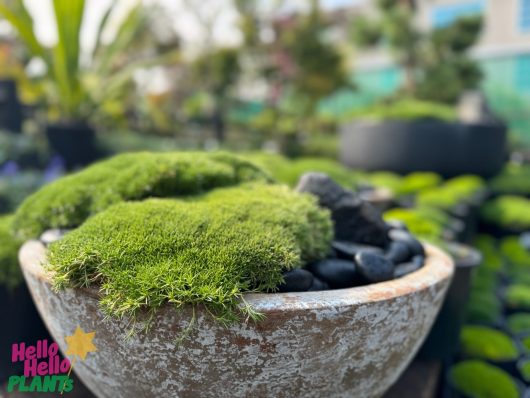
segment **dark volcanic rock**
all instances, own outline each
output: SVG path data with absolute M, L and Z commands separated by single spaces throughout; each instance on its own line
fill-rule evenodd
M 385 254 L 385 258 L 391 261 L 395 264 L 399 264 L 408 261 L 411 256 L 411 252 L 408 245 L 406 243 L 399 241 L 392 241 L 389 246 L 388 250 Z
M 362 251 L 355 255 L 355 260 L 359 274 L 368 282 L 375 283 L 392 279 L 394 274 L 394 264 L 383 256 L 370 252 Z
M 351 261 L 339 259 L 326 259 L 310 265 L 307 268 L 314 276 L 327 283 L 331 288 L 345 288 L 354 286 L 358 280 L 355 264 Z
M 280 292 L 297 292 L 306 291 L 310 289 L 313 283 L 313 275 L 308 271 L 304 269 L 293 269 L 295 270 L 288 271 L 283 274 L 285 279 L 284 283 L 278 286 Z
M 296 191 L 310 193 L 318 197 L 320 205 L 327 208 L 331 211 L 334 224 L 335 238 L 340 241 L 346 241 L 372 245 L 380 247 L 385 247 L 389 241 L 387 232 L 388 228 L 386 224 L 383 220 L 379 211 L 368 203 L 364 202 L 352 192 L 343 188 L 324 173 L 306 173 L 301 178 L 296 189 Z
M 383 250 L 380 248 L 375 246 L 371 246 L 363 244 L 357 244 L 349 242 L 341 241 L 332 241 L 332 247 L 337 257 L 343 259 L 352 261 L 356 253 L 362 250 L 371 251 L 375 253 L 382 254 Z
M 404 243 L 407 245 L 410 251 L 412 256 L 419 255 L 424 256 L 425 254 L 424 248 L 422 244 L 413 236 L 409 232 L 397 229 L 393 229 L 388 232 L 389 237 L 392 241 L 396 241 Z
M 421 265 L 416 262 L 406 262 L 408 263 L 403 263 L 396 266 L 394 270 L 394 278 L 398 278 L 413 272 L 421 268 Z

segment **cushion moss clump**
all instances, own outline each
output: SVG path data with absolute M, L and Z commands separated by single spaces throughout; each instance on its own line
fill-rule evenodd
M 332 225 L 328 211 L 318 207 L 315 197 L 290 191 L 286 186 L 255 185 L 216 191 L 199 198 L 185 200 L 169 199 L 150 199 L 140 202 L 126 202 L 117 204 L 90 218 L 81 226 L 50 246 L 48 261 L 56 287 L 99 285 L 102 294 L 101 305 L 108 314 L 118 316 L 134 316 L 140 309 L 153 310 L 168 302 L 178 307 L 185 304 L 204 304 L 221 322 L 229 322 L 253 314 L 249 306 L 240 306 L 242 293 L 248 291 L 273 291 L 283 280 L 282 271 L 302 266 L 304 261 L 312 261 L 325 257 L 332 237 Z
M 18 251 L 21 245 L 21 242 L 13 238 L 10 233 L 13 217 L 10 215 L 0 216 L 0 286 L 4 286 L 10 289 L 14 288 L 19 285 L 22 280 L 22 274 L 18 264 Z
M 214 188 L 235 185 L 247 181 L 268 179 L 268 175 L 253 164 L 236 156 L 225 153 L 185 152 L 163 153 L 144 153 L 123 154 L 98 163 L 79 172 L 60 179 L 48 185 L 25 200 L 16 212 L 13 227 L 17 237 L 23 240 L 37 236 L 45 230 L 51 228 L 69 228 L 78 226 L 89 217 L 119 202 L 129 200 L 139 200 L 149 197 L 168 197 L 197 194 Z
M 481 210 L 481 217 L 486 222 L 508 230 L 521 231 L 530 228 L 530 200 L 523 197 L 508 195 L 500 196 L 485 203 Z
M 508 373 L 497 367 L 482 361 L 476 360 L 469 360 L 458 363 L 450 369 L 449 378 L 450 382 L 455 389 L 469 397 L 474 398 L 520 398 L 520 393 L 517 385 L 514 380 Z
M 521 284 L 513 284 L 507 288 L 505 297 L 506 301 L 506 305 L 511 308 L 523 310 L 530 310 L 530 286 L 525 285 Z
M 494 329 L 482 326 L 474 326 L 468 325 L 463 328 L 461 332 L 460 341 L 463 355 L 467 357 L 497 361 L 502 361 L 513 360 L 517 358 L 519 353 L 516 345 L 507 334 Z
M 511 315 L 507 319 L 507 324 L 508 328 L 511 333 L 516 334 L 530 333 L 530 313 L 516 313 Z

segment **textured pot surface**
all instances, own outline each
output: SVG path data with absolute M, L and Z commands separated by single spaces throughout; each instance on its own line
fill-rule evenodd
M 66 336 L 72 334 L 78 325 L 84 330 L 96 332 L 94 342 L 98 351 L 88 355 L 85 361 L 78 361 L 74 368 L 81 379 L 99 397 L 355 397 L 380 397 L 398 377 L 411 360 L 427 334 L 442 303 L 453 273 L 453 264 L 449 257 L 435 247 L 427 247 L 427 261 L 423 268 L 400 279 L 364 287 L 316 292 L 247 295 L 246 300 L 267 317 L 262 322 L 235 324 L 225 329 L 201 308 L 196 308 L 194 328 L 179 345 L 176 341 L 188 326 L 192 316 L 192 308 L 176 310 L 168 305 L 157 312 L 150 330 L 128 339 L 124 337 L 131 327 L 124 322 L 105 318 L 98 307 L 98 293 L 96 289 L 68 289 L 55 293 L 41 265 L 45 259 L 45 248 L 41 243 L 32 241 L 25 244 L 20 253 L 20 259 L 26 280 L 37 306 L 53 337 L 64 351 Z

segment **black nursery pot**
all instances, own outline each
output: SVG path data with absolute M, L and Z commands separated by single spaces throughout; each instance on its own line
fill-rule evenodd
M 96 145 L 96 138 L 95 131 L 87 124 L 79 122 L 80 123 L 49 124 L 46 129 L 46 135 L 51 148 L 54 153 L 58 155 L 64 160 L 66 168 L 70 170 L 87 165 L 100 157 L 99 151 Z
M 0 80 L 0 129 L 5 129 L 9 131 L 17 133 L 21 132 L 22 128 L 23 115 L 22 106 L 18 98 L 16 82 L 10 78 L 5 80 Z
M 466 305 L 469 297 L 471 285 L 471 278 L 473 269 L 480 265 L 482 258 L 481 253 L 475 249 L 465 245 L 454 243 L 450 243 L 447 248 L 449 252 L 455 260 L 455 271 L 452 282 L 443 305 L 430 333 L 425 341 L 418 354 L 418 358 L 422 359 L 446 361 L 450 360 L 457 351 L 460 331 L 465 320 Z
M 44 339 L 50 339 L 49 334 L 44 325 L 33 302 L 25 283 L 23 281 L 19 286 L 13 289 L 8 289 L 4 287 L 0 287 L 0 299 L 2 304 L 0 307 L 0 321 L 3 325 L 0 329 L 0 384 L 2 384 L 12 375 L 20 374 L 22 365 L 21 361 L 15 364 L 11 362 L 11 352 L 13 344 L 23 342 L 27 344 L 34 344 L 37 340 Z
M 406 121 L 391 120 L 379 122 L 361 121 L 343 125 L 340 132 L 340 159 L 345 165 L 370 171 L 377 170 L 385 170 L 401 173 L 408 173 L 416 171 L 432 171 L 448 177 L 464 174 L 474 174 L 489 178 L 501 171 L 506 159 L 506 127 L 502 125 L 487 125 L 452 123 L 429 119 Z

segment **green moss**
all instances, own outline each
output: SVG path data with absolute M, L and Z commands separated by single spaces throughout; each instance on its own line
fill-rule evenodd
M 395 194 L 398 192 L 402 182 L 403 177 L 391 172 L 386 172 L 376 172 L 368 174 L 366 177 L 367 182 L 375 187 L 380 188 L 384 188 L 389 190 Z
M 509 286 L 506 291 L 506 305 L 512 308 L 523 310 L 530 310 L 530 286 L 525 285 L 521 284 L 515 284 Z
M 249 307 L 238 308 L 243 291 L 272 291 L 282 280 L 282 271 L 301 266 L 303 262 L 316 260 L 325 256 L 332 238 L 332 226 L 328 211 L 320 209 L 312 196 L 295 193 L 284 186 L 264 185 L 253 185 L 237 188 L 218 190 L 199 198 L 183 200 L 169 199 L 151 199 L 140 202 L 128 202 L 115 205 L 89 219 L 80 227 L 50 246 L 49 262 L 56 287 L 100 285 L 102 294 L 102 306 L 107 313 L 117 316 L 134 315 L 141 309 L 155 310 L 166 302 L 178 307 L 185 304 L 204 304 L 220 321 L 231 322 L 242 316 L 254 315 Z
M 397 190 L 396 194 L 401 195 L 407 195 L 414 194 L 422 190 L 423 190 L 438 186 L 442 182 L 442 178 L 438 174 L 431 172 L 413 172 L 402 178 L 401 182 Z
M 471 175 L 461 176 L 446 181 L 442 186 L 429 189 L 427 189 L 419 193 L 417 199 L 417 204 L 423 206 L 428 206 L 448 210 L 461 203 L 470 202 L 474 195 L 484 188 L 484 181 L 479 177 Z
M 447 222 L 447 216 L 439 213 L 435 210 L 423 208 L 410 209 L 408 208 L 395 208 L 385 212 L 383 216 L 385 220 L 398 220 L 406 224 L 410 231 L 415 235 L 423 239 L 434 241 L 438 240 L 441 238 L 444 228 L 444 221 Z
M 509 336 L 501 332 L 491 328 L 480 326 L 474 326 L 468 325 L 463 328 L 461 332 L 460 341 L 463 355 L 467 357 L 500 361 L 517 359 L 518 351 L 516 346 Z
M 526 336 L 528 337 L 523 338 L 521 342 L 523 348 L 526 353 L 530 353 L 530 336 Z
M 454 388 L 460 392 L 472 398 L 519 398 L 520 394 L 517 385 L 511 376 L 506 372 L 499 368 L 481 361 L 475 360 L 469 360 L 458 363 L 451 368 L 449 376 L 450 381 Z
M 11 223 L 13 218 L 10 214 L 4 216 L 0 216 L 0 285 L 5 286 L 9 289 L 16 287 L 22 282 L 22 274 L 18 264 L 18 251 L 22 243 L 12 238 L 10 231 L 11 229 Z
M 530 382 L 530 360 L 522 360 L 518 365 L 518 367 L 524 381 L 528 383 Z
M 509 165 L 497 176 L 491 180 L 489 185 L 494 192 L 502 194 L 516 194 L 525 195 L 530 194 L 530 166 L 526 165 L 521 166 L 517 165 Z
M 507 319 L 507 325 L 510 332 L 516 334 L 526 333 L 530 333 L 530 313 L 516 313 L 511 315 Z
M 488 201 L 481 209 L 481 217 L 487 222 L 496 226 L 510 230 L 524 230 L 530 228 L 530 200 L 522 197 L 505 195 Z
M 218 187 L 228 186 L 251 180 L 267 180 L 267 175 L 256 166 L 245 160 L 226 153 L 149 153 L 145 152 L 119 155 L 96 164 L 82 171 L 60 179 L 46 186 L 25 200 L 16 212 L 13 227 L 17 237 L 24 239 L 35 237 L 45 230 L 52 227 L 61 227 L 66 228 L 78 226 L 89 217 L 107 208 L 111 205 L 126 200 L 139 200 L 149 197 L 164 197 L 197 194 Z
M 526 267 L 530 267 L 530 254 L 524 247 L 520 244 L 518 236 L 510 236 L 502 239 L 500 246 L 501 251 L 509 263 L 509 265 L 521 266 Z M 530 268 L 528 269 L 530 272 Z
M 313 158 L 307 157 L 290 160 L 280 155 L 260 152 L 244 155 L 247 159 L 258 165 L 269 173 L 276 181 L 284 183 L 292 187 L 296 185 L 299 179 L 304 173 L 311 172 L 320 172 L 325 173 L 342 185 L 350 189 L 354 188 L 358 180 L 357 173 L 330 159 L 322 158 Z
M 467 322 L 480 323 L 495 324 L 501 316 L 501 304 L 494 294 L 486 291 L 473 291 L 467 305 Z
M 433 102 L 410 99 L 406 99 L 389 103 L 380 103 L 365 109 L 358 110 L 350 114 L 347 118 L 360 119 L 385 120 L 406 120 L 429 119 L 436 119 L 450 122 L 456 120 L 456 113 L 454 107 Z
M 497 248 L 497 243 L 496 239 L 489 235 L 478 235 L 474 240 L 473 245 L 482 253 L 483 259 L 481 268 L 486 268 L 490 270 L 498 272 L 502 270 L 504 262 L 500 252 Z

